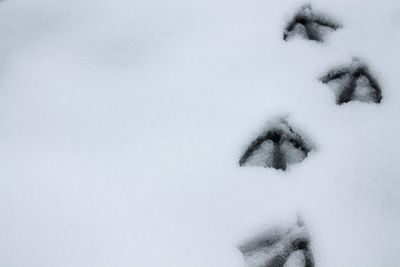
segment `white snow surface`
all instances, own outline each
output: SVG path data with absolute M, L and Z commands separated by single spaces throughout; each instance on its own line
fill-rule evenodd
M 313 9 L 328 14 L 342 24 L 344 28 L 328 34 L 323 44 L 296 38 L 284 43 L 282 36 L 285 25 L 304 1 L 240 0 L 168 1 L 156 0 L 3 0 L 0 6 L 0 267 L 154 267 L 243 267 L 246 263 L 237 247 L 245 240 L 278 225 L 291 225 L 301 213 L 311 237 L 316 267 L 398 267 L 400 260 L 400 155 L 400 78 L 398 67 L 400 60 L 400 2 L 393 0 L 312 0 Z M 315 148 L 303 162 L 289 166 L 286 172 L 260 167 L 239 167 L 238 160 L 248 144 L 262 132 L 270 120 L 284 115 L 299 133 L 310 138 Z M 318 81 L 319 77 L 335 66 L 349 63 L 354 56 L 363 58 L 381 85 L 384 97 L 381 104 L 351 102 L 338 107 L 333 91 Z

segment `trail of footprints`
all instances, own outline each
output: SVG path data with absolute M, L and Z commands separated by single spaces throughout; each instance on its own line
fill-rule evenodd
M 293 227 L 284 229 L 278 227 L 239 246 L 240 251 L 249 267 L 287 267 L 291 266 L 302 267 L 315 267 L 311 246 L 311 239 L 303 222 L 299 219 Z M 239 166 L 261 166 L 286 171 L 289 165 L 302 162 L 313 149 L 312 145 L 292 127 L 286 119 L 281 118 L 271 122 L 264 132 L 251 142 L 240 158 Z M 353 101 L 379 104 L 382 100 L 382 91 L 378 82 L 365 63 L 357 58 L 353 58 L 349 65 L 339 66 L 327 72 L 324 76 L 319 78 L 320 82 L 331 87 L 336 97 L 336 104 L 341 105 Z M 323 42 L 325 35 L 343 27 L 339 23 L 325 15 L 315 13 L 309 5 L 305 5 L 298 11 L 284 29 L 283 40 L 288 41 L 297 37 L 312 41 Z

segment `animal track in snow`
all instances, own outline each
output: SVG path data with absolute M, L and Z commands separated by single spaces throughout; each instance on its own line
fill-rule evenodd
M 366 64 L 362 63 L 359 59 L 355 58 L 349 66 L 336 68 L 330 71 L 324 76 L 320 78 L 320 81 L 325 84 L 332 84 L 336 94 L 336 103 L 339 105 L 353 101 L 380 103 L 382 99 L 382 93 L 381 88 L 376 79 L 374 78 Z
M 336 30 L 342 27 L 341 25 L 333 20 L 325 16 L 321 15 L 315 14 L 310 5 L 304 5 L 296 14 L 293 19 L 289 22 L 284 31 L 283 39 L 286 41 L 295 36 L 300 36 L 306 39 L 319 42 L 323 42 L 323 37 L 327 32 Z
M 266 233 L 255 239 L 240 246 L 239 249 L 243 255 L 248 267 L 286 267 L 290 266 L 301 267 L 314 267 L 315 265 L 310 243 L 310 237 L 303 223 L 299 221 L 293 228 L 278 228 L 271 229 Z
M 312 149 L 310 145 L 306 143 L 300 135 L 295 132 L 285 119 L 280 119 L 273 122 L 268 129 L 251 143 L 239 160 L 239 165 L 243 166 L 247 165 L 254 166 L 271 167 L 277 169 L 286 170 L 287 165 L 302 162 L 308 155 L 308 154 Z

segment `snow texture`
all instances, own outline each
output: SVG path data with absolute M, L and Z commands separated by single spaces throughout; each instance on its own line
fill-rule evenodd
M 400 38 L 400 2 L 393 0 L 312 0 L 311 5 L 316 14 L 325 13 L 344 25 L 341 29 L 323 36 L 323 43 L 296 38 L 286 42 L 281 38 L 287 24 L 305 3 L 298 0 L 207 0 L 199 1 L 177 0 L 4 0 L 0 5 L 0 267 L 245 267 L 247 263 L 238 247 L 251 237 L 263 236 L 266 229 L 292 229 L 298 213 L 305 220 L 316 267 L 398 267 L 400 260 L 400 156 L 400 77 L 398 73 Z M 298 135 L 312 141 L 313 149 L 301 163 L 290 165 L 285 172 L 274 168 L 239 167 L 238 160 L 249 144 L 268 128 L 268 122 L 284 116 Z M 383 98 L 380 104 L 349 102 L 337 107 L 331 90 L 317 79 L 333 68 L 348 64 L 352 57 L 361 58 L 381 87 Z M 289 257 L 285 267 L 303 262 L 300 252 Z

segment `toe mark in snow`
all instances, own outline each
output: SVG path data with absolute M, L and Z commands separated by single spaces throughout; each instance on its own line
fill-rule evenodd
M 353 101 L 380 103 L 382 99 L 382 93 L 380 85 L 370 72 L 367 66 L 358 60 L 360 59 L 354 58 L 350 66 L 336 68 L 330 71 L 324 76 L 320 78 L 320 81 L 325 84 L 332 84 L 336 94 L 336 103 L 339 105 Z
M 300 135 L 295 132 L 285 119 L 280 119 L 273 122 L 268 129 L 251 143 L 239 160 L 239 166 L 254 166 L 271 167 L 277 169 L 286 170 L 287 165 L 302 162 L 308 155 L 308 154 L 312 149 L 310 145 L 306 143 Z
M 239 247 L 248 266 L 255 267 L 314 267 L 315 265 L 310 243 L 310 237 L 303 223 L 299 222 L 293 227 L 288 229 L 286 228 L 280 228 L 270 229 L 267 233 Z
M 341 26 L 340 24 L 325 16 L 316 14 L 313 11 L 310 5 L 304 5 L 296 14 L 293 19 L 289 22 L 284 31 L 283 39 L 286 41 L 292 37 L 296 36 L 300 36 L 305 39 L 320 42 L 322 42 L 324 37 L 325 33 L 339 29 Z

